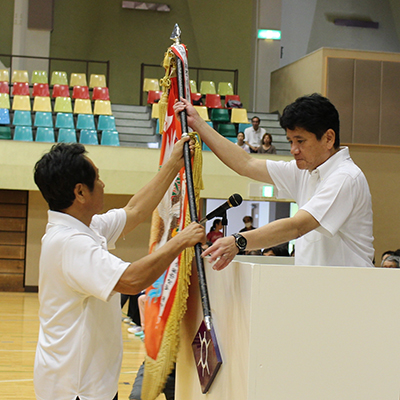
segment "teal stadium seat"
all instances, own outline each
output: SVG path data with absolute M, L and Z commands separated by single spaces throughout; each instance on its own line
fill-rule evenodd
M 6 125 L 10 124 L 10 120 L 9 111 L 8 109 L 3 108 L 1 109 L 0 110 L 0 124 L 2 125 Z
M 13 121 L 13 125 L 18 126 L 30 126 L 32 125 L 31 112 L 29 111 L 15 110 L 14 112 Z
M 83 130 L 82 131 L 81 129 L 79 142 L 82 144 L 93 145 L 99 145 L 97 131 L 95 130 L 85 129 Z
M 8 126 L 0 126 L 0 140 L 10 140 L 11 138 L 11 128 Z
M 19 141 L 33 141 L 32 127 L 30 126 L 17 126 L 15 127 L 14 136 L 14 140 Z
M 73 114 L 71 113 L 57 113 L 56 120 L 56 128 L 64 128 L 75 129 L 73 117 Z
M 38 127 L 37 130 L 36 137 L 36 141 L 39 142 L 48 142 L 52 143 L 55 142 L 54 130 L 53 128 L 45 127 Z
M 101 145 L 115 146 L 119 146 L 120 145 L 118 132 L 115 130 L 106 130 L 102 132 L 101 143 Z
M 94 115 L 92 114 L 78 114 L 77 124 L 76 128 L 78 129 L 93 130 L 97 129 L 95 127 Z
M 116 130 L 115 119 L 113 116 L 105 115 L 100 115 L 98 121 L 98 130 L 102 131 L 105 130 Z
M 53 126 L 52 112 L 42 112 L 38 111 L 35 113 L 35 117 L 34 126 L 39 127 L 45 127 L 52 128 Z
M 218 131 L 222 136 L 229 137 L 236 137 L 237 134 L 235 125 L 233 124 L 219 124 L 218 127 Z
M 250 127 L 252 127 L 252 124 L 240 123 L 238 127 L 238 131 L 240 132 L 244 132 L 244 130 Z
M 59 129 L 58 138 L 58 142 L 69 143 L 75 143 L 77 142 L 76 133 L 75 129 L 67 128 L 61 128 Z

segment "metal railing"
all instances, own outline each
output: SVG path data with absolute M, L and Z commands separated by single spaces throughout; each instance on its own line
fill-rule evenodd
M 5 57 L 10 59 L 9 65 L 10 71 L 13 71 L 13 67 L 14 59 L 19 58 L 25 59 L 40 60 L 48 61 L 48 67 L 47 69 L 49 81 L 51 78 L 52 66 L 52 62 L 56 61 L 60 61 L 68 63 L 69 62 L 80 62 L 85 64 L 86 75 L 89 80 L 89 68 L 90 64 L 102 64 L 106 66 L 106 81 L 109 89 L 110 65 L 110 61 L 89 60 L 81 59 L 77 59 L 54 57 L 27 56 L 25 55 L 1 54 L 0 55 L 1 58 Z
M 202 72 L 212 72 L 210 73 L 219 72 L 228 73 L 226 74 L 232 75 L 233 79 L 226 79 L 226 81 L 231 81 L 233 85 L 234 93 L 237 94 L 238 92 L 238 77 L 239 73 L 238 69 L 223 69 L 211 68 L 193 67 L 189 67 L 189 73 L 190 77 L 194 80 L 192 72 L 195 72 L 196 79 L 196 83 L 199 84 L 200 74 Z M 140 105 L 144 105 L 144 98 L 143 85 L 145 77 L 152 78 L 156 78 L 152 75 L 147 76 L 146 69 L 157 67 L 160 71 L 159 76 L 160 78 L 164 76 L 164 68 L 158 64 L 150 64 L 142 63 L 141 66 L 140 82 L 139 89 L 139 93 Z

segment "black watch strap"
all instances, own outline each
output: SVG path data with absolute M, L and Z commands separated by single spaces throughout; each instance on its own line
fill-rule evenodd
M 231 235 L 235 238 L 235 243 L 239 251 L 243 251 L 246 249 L 247 245 L 247 241 L 245 237 L 238 233 L 235 233 Z

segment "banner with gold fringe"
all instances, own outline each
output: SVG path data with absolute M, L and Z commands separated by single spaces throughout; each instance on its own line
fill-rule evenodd
M 186 307 L 194 250 L 190 248 L 181 253 L 169 267 L 163 275 L 146 290 L 145 313 L 145 344 L 146 350 L 145 369 L 142 390 L 142 400 L 154 400 L 161 393 L 167 378 L 173 369 L 178 352 L 180 323 L 186 311 Z M 188 206 L 185 171 L 183 167 L 153 214 L 150 241 L 150 252 L 154 251 L 175 235 L 191 222 Z M 168 49 L 164 58 L 165 77 L 161 81 L 163 94 L 160 101 L 160 126 L 163 130 L 160 164 L 160 169 L 169 158 L 175 142 L 181 138 L 181 126 L 174 113 L 173 105 L 178 97 L 175 56 L 183 57 L 187 64 L 185 47 L 180 44 L 179 55 L 175 48 Z M 198 207 L 200 191 L 202 184 L 201 172 L 202 164 L 201 146 L 199 138 L 196 142 L 195 151 L 192 163 L 196 202 Z M 190 91 L 187 86 L 186 97 L 190 98 Z

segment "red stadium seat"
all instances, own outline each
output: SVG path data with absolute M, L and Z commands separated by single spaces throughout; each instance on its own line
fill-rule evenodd
M 238 95 L 226 95 L 225 98 L 225 108 L 230 108 L 228 107 L 227 107 L 227 103 L 229 100 L 233 100 L 240 101 L 240 96 Z
M 200 104 L 197 102 L 201 101 L 202 95 L 201 93 L 191 93 L 191 100 L 193 104 L 196 102 L 196 104 Z
M 0 93 L 4 93 L 9 94 L 9 87 L 8 82 L 2 81 L 4 82 L 0 82 Z
M 212 108 L 214 109 L 219 108 L 223 108 L 221 104 L 221 100 L 220 95 L 216 94 L 206 94 L 206 98 L 205 105 L 207 108 Z
M 107 87 L 94 87 L 93 90 L 92 100 L 94 101 L 97 100 L 110 100 L 109 95 L 109 91 Z
M 14 96 L 16 95 L 29 96 L 29 83 L 27 82 L 15 82 L 13 85 L 12 95 Z
M 148 91 L 147 104 L 152 104 L 156 103 L 160 100 L 162 93 L 162 91 L 156 91 L 150 90 Z
M 55 84 L 53 87 L 53 91 L 52 96 L 53 98 L 60 97 L 70 97 L 69 86 L 67 85 Z
M 90 99 L 88 86 L 74 86 L 73 89 L 72 99 Z
M 33 97 L 37 96 L 44 97 L 50 97 L 49 86 L 48 84 L 40 83 L 34 83 L 33 87 L 32 96 Z

